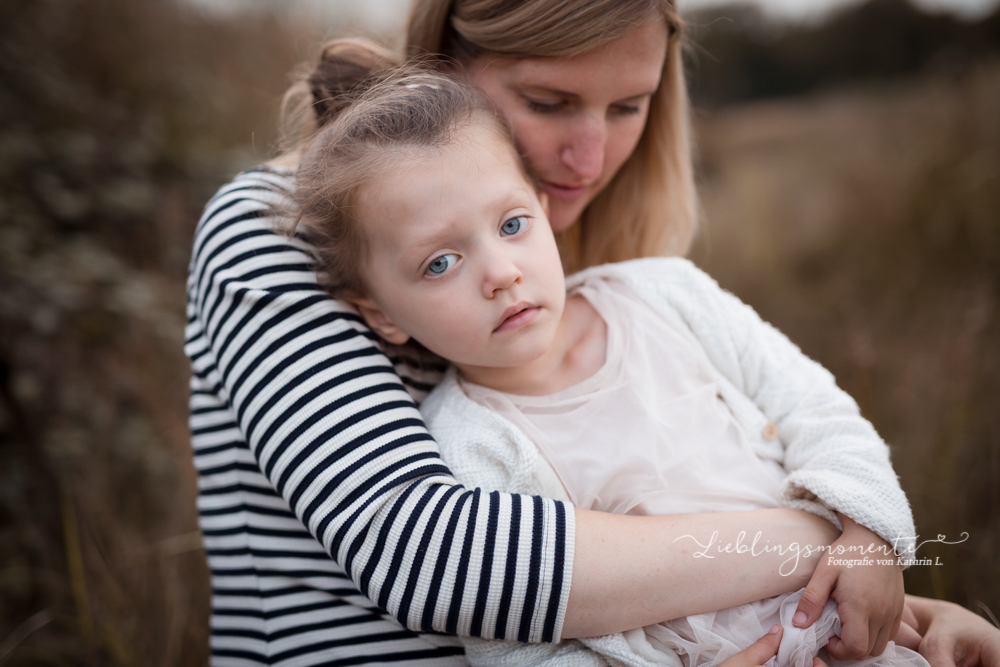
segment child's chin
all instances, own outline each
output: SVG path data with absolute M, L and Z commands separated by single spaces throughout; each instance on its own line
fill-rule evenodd
M 527 346 L 523 349 L 517 350 L 511 354 L 507 362 L 502 365 L 512 367 L 523 366 L 531 363 L 542 357 L 547 349 L 546 345 L 537 345 L 533 346 Z
M 520 349 L 499 354 L 485 355 L 470 365 L 500 369 L 503 368 L 515 368 L 527 365 L 537 360 L 544 354 L 545 350 L 544 346 L 538 346 L 537 349 Z

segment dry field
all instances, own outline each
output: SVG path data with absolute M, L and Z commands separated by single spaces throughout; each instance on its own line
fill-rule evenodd
M 728 109 L 699 116 L 704 224 L 694 255 L 697 262 L 831 370 L 892 447 L 894 464 L 911 501 L 922 540 L 966 540 L 962 545 L 925 544 L 918 555 L 940 560 L 941 566 L 916 566 L 906 573 L 908 591 L 974 605 L 981 601 L 1000 613 L 1000 357 L 1000 61 L 959 71 L 930 73 L 920 78 Z
M 136 3 L 119 0 L 41 0 L 0 5 L 0 665 L 198 665 L 207 663 L 208 577 L 197 531 L 186 421 L 187 364 L 181 350 L 187 248 L 201 205 L 232 172 L 265 158 L 273 141 L 277 103 L 292 65 L 310 54 L 316 36 L 265 14 L 228 20 L 200 17 L 166 2 Z M 925 536 L 970 534 L 961 546 L 925 545 L 920 554 L 941 558 L 942 566 L 913 568 L 907 575 L 911 591 L 1000 607 L 1000 208 L 1000 62 L 903 81 L 704 113 L 698 117 L 705 223 L 695 256 L 696 260 L 831 369 L 893 446 L 894 459 Z

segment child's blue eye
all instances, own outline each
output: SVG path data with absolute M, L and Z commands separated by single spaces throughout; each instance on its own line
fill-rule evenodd
M 518 216 L 505 221 L 500 229 L 501 236 L 508 236 L 516 234 L 522 230 L 527 221 L 526 216 Z
M 446 272 L 457 262 L 458 256 L 454 254 L 447 254 L 436 258 L 429 264 L 426 273 L 432 275 L 440 275 Z

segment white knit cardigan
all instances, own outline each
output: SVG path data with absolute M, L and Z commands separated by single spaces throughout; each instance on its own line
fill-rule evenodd
M 728 407 L 759 457 L 780 462 L 788 472 L 780 492 L 786 507 L 807 510 L 840 526 L 835 512 L 841 512 L 897 546 L 898 554 L 912 558 L 914 529 L 911 510 L 889 461 L 889 450 L 849 396 L 837 387 L 831 374 L 801 353 L 789 340 L 689 261 L 679 258 L 651 258 L 594 267 L 567 278 L 568 290 L 592 279 L 620 281 L 694 343 Z M 569 500 L 557 476 L 532 443 L 519 429 L 502 417 L 469 399 L 461 390 L 453 369 L 420 408 L 454 476 L 463 484 L 507 492 L 538 495 Z M 474 639 L 466 642 L 467 657 L 476 665 L 652 665 L 633 649 L 641 638 L 616 635 L 552 645 L 530 645 Z

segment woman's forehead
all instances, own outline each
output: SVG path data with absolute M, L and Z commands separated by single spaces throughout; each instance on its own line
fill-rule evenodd
M 486 73 L 491 71 L 497 75 L 522 85 L 531 85 L 566 93 L 577 94 L 584 89 L 614 85 L 618 88 L 636 88 L 634 95 L 654 92 L 660 79 L 667 52 L 668 36 L 665 22 L 658 21 L 636 29 L 622 37 L 580 54 L 567 57 L 545 57 L 511 58 L 491 54 L 478 57 L 469 66 L 469 71 Z

